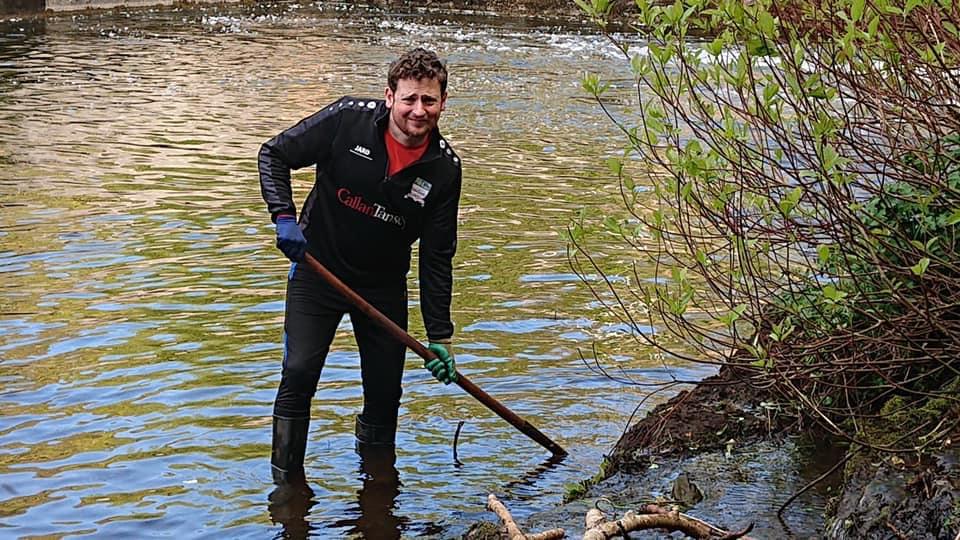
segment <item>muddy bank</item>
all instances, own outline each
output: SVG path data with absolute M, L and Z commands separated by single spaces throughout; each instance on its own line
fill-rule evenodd
M 777 398 L 744 384 L 727 368 L 717 376 L 706 379 L 694 390 L 680 393 L 636 424 L 618 441 L 607 468 L 620 474 L 633 472 L 635 482 L 645 482 L 656 474 L 649 467 L 666 456 L 686 462 L 680 470 L 693 475 L 699 461 L 716 455 L 723 446 L 761 449 L 772 443 L 777 451 L 742 454 L 743 467 L 779 467 L 799 473 L 768 491 L 776 509 L 816 478 L 819 482 L 779 514 L 754 504 L 760 519 L 756 537 L 782 537 L 759 533 L 764 530 L 763 515 L 772 515 L 784 520 L 783 534 L 834 539 L 883 539 L 898 538 L 950 540 L 960 535 L 960 451 L 954 443 L 960 434 L 956 432 L 938 447 L 907 454 L 878 454 L 825 434 L 813 426 L 801 426 L 795 417 L 780 409 Z M 705 492 L 704 503 L 693 505 L 689 511 L 705 519 L 723 523 L 733 518 L 750 519 L 742 504 L 716 504 Z M 820 513 L 801 527 L 792 526 L 786 517 L 796 508 L 818 508 Z M 888 437 L 906 430 L 908 425 L 866 425 L 860 426 L 863 433 L 881 433 Z M 714 481 L 736 490 L 740 479 L 728 476 L 726 468 L 717 466 Z M 768 478 L 757 477 L 753 489 L 772 487 Z
M 810 464 L 816 452 L 809 441 L 788 438 L 780 440 L 771 439 L 737 447 L 699 452 L 686 456 L 660 456 L 649 463 L 647 469 L 630 473 L 618 471 L 602 481 L 589 486 L 581 497 L 560 507 L 535 514 L 528 519 L 526 525 L 530 531 L 539 531 L 560 525 L 566 530 L 569 538 L 580 538 L 584 532 L 584 516 L 590 508 L 597 507 L 613 519 L 644 504 L 677 505 L 686 513 L 729 531 L 741 530 L 753 524 L 752 537 L 763 538 L 808 537 L 823 530 L 822 517 L 828 501 L 826 488 L 808 493 L 779 517 L 776 510 L 785 494 L 809 480 L 816 468 Z
M 583 516 L 594 506 L 615 517 L 644 503 L 675 504 L 690 515 L 729 530 L 739 530 L 752 522 L 754 538 L 909 539 L 953 540 L 960 530 L 960 450 L 950 441 L 921 455 L 885 455 L 860 451 L 809 426 L 803 427 L 777 407 L 775 398 L 742 383 L 727 369 L 654 409 L 625 433 L 596 476 L 575 489 L 575 499 L 561 506 L 532 515 L 521 524 L 530 533 L 563 526 L 569 538 L 581 537 L 584 531 Z M 780 511 L 783 504 L 799 492 L 796 499 Z
M 561 523 L 572 539 L 584 533 L 583 518 L 587 510 L 595 506 L 615 516 L 646 503 L 675 504 L 688 514 L 728 530 L 741 530 L 752 523 L 755 538 L 805 538 L 821 534 L 825 530 L 824 517 L 837 481 L 824 483 L 802 495 L 781 513 L 777 511 L 785 499 L 818 476 L 839 459 L 838 449 L 818 437 L 784 431 L 783 418 L 761 394 L 733 381 L 728 372 L 705 379 L 698 387 L 680 393 L 657 407 L 623 435 L 595 479 L 586 481 L 576 499 L 558 508 L 536 514 L 527 520 L 531 532 L 549 528 L 551 523 Z
M 827 520 L 825 537 L 841 540 L 903 538 L 930 540 L 937 539 L 951 540 L 960 535 L 960 449 L 951 445 L 925 455 L 881 456 L 874 453 L 864 456 L 844 471 L 843 492 L 832 501 L 834 505 Z

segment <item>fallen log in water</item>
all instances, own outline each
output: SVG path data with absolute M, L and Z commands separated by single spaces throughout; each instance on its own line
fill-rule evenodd
M 526 535 L 521 531 L 507 508 L 497 499 L 495 495 L 491 494 L 488 497 L 487 508 L 494 512 L 500 519 L 507 533 L 509 540 L 554 540 L 564 538 L 566 532 L 562 529 L 554 529 L 531 535 Z
M 615 521 L 607 521 L 605 515 L 599 509 L 592 509 L 587 512 L 585 520 L 586 528 L 583 540 L 604 540 L 623 536 L 632 531 L 652 529 L 661 529 L 673 532 L 681 532 L 692 538 L 699 540 L 751 540 L 746 535 L 753 529 L 753 523 L 740 532 L 729 532 L 698 519 L 684 514 L 675 509 L 669 509 L 652 504 L 646 504 L 633 511 L 629 511 L 621 518 Z M 563 529 L 553 529 L 532 535 L 527 535 L 523 533 L 504 504 L 497 499 L 495 495 L 489 494 L 487 507 L 499 517 L 509 540 L 548 540 L 564 538 L 565 534 Z
M 677 510 L 669 510 L 650 503 L 641 507 L 638 512 L 628 511 L 620 520 L 609 522 L 599 509 L 588 510 L 585 521 L 587 529 L 582 540 L 605 540 L 638 530 L 655 529 L 663 529 L 672 532 L 681 532 L 692 538 L 700 540 L 720 540 L 749 539 L 746 535 L 753 529 L 752 523 L 741 532 L 729 532 L 687 515 L 681 513 Z

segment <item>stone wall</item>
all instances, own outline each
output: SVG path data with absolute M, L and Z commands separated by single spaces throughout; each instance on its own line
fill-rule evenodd
M 45 10 L 45 0 L 0 0 L 0 15 L 37 12 Z
M 173 4 L 179 0 L 0 0 L 0 15 L 19 15 L 42 12 L 46 10 L 59 11 L 94 9 L 107 9 L 122 6 L 134 6 L 169 5 Z M 190 0 L 194 2 L 220 2 L 232 0 Z
M 175 0 L 45 0 L 45 9 L 57 11 L 80 10 L 90 8 L 111 8 L 121 6 L 135 6 L 166 5 L 173 4 Z

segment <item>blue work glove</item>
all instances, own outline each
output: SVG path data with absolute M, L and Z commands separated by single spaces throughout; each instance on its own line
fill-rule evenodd
M 447 340 L 437 340 L 429 343 L 428 349 L 434 353 L 438 357 L 425 362 L 425 368 L 429 370 L 437 380 L 446 384 L 457 381 L 457 376 L 451 342 L 448 338 Z
M 284 254 L 289 259 L 293 262 L 303 262 L 306 252 L 307 242 L 296 220 L 293 216 L 285 215 L 277 216 L 276 225 L 276 245 Z

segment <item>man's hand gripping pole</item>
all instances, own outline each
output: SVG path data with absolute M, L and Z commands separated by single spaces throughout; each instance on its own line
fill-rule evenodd
M 304 262 L 311 270 L 322 277 L 349 301 L 368 317 L 386 330 L 395 338 L 428 362 L 438 358 L 437 354 L 430 350 L 414 338 L 352 290 L 311 255 L 307 252 Z M 451 380 L 489 409 L 533 440 L 548 450 L 555 456 L 566 456 L 567 452 L 535 427 L 478 387 L 458 371 Z

